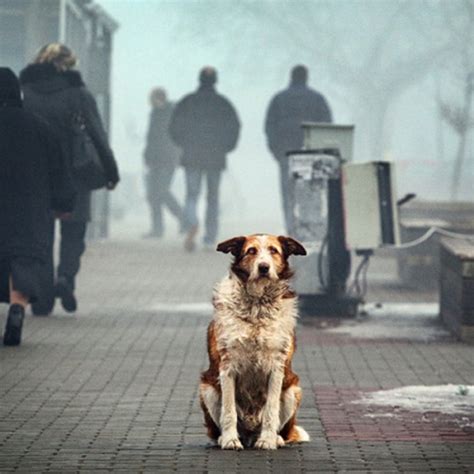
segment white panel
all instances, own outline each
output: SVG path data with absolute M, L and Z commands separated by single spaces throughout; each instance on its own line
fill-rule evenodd
M 342 166 L 343 192 L 346 245 L 349 250 L 361 250 L 381 247 L 385 244 L 396 245 L 400 242 L 395 169 L 394 164 L 389 162 L 369 162 L 365 163 L 347 163 Z M 382 165 L 387 172 L 382 175 L 390 177 L 389 187 L 390 199 L 392 204 L 391 211 L 380 204 L 381 196 L 387 195 L 379 189 L 386 182 L 383 178 L 379 183 L 379 175 L 377 171 Z M 384 237 L 390 241 L 383 241 L 381 211 L 388 213 L 387 218 L 391 219 L 391 226 L 393 230 L 393 237 Z
M 304 122 L 302 125 L 304 133 L 304 149 L 308 150 L 315 149 L 338 149 L 342 159 L 346 161 L 351 161 L 353 154 L 353 147 L 354 125 L 345 125 L 322 123 L 318 123 Z
M 356 164 L 347 164 L 342 166 L 343 192 L 345 223 L 346 243 L 347 249 L 370 249 L 379 247 L 382 243 L 380 218 L 378 184 L 376 170 L 376 165 L 373 163 L 358 163 Z

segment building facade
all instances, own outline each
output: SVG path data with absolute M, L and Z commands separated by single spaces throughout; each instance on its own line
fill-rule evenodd
M 57 41 L 64 43 L 74 50 L 79 59 L 79 67 L 89 88 L 95 97 L 106 128 L 110 127 L 110 78 L 113 35 L 119 25 L 93 0 L 0 0 L 0 65 L 9 67 L 17 73 L 32 60 L 39 48 L 47 43 Z M 92 222 L 90 226 L 90 238 L 105 238 L 108 234 L 109 204 L 109 194 L 105 191 L 94 192 L 93 203 Z

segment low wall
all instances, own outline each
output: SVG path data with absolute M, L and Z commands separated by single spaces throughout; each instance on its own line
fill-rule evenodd
M 440 246 L 440 316 L 445 325 L 462 340 L 469 342 L 474 342 L 474 241 L 443 239 Z
M 454 232 L 474 234 L 474 203 L 463 202 L 414 201 L 400 208 L 400 230 L 402 242 L 410 242 L 420 237 L 432 227 L 437 227 Z M 426 242 L 415 247 L 398 251 L 397 259 L 399 279 L 403 285 L 415 288 L 437 288 L 439 280 L 440 270 L 439 266 L 440 236 L 436 234 Z

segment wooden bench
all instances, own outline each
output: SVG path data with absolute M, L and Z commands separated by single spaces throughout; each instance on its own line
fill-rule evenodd
M 474 343 L 474 240 L 464 240 L 442 239 L 440 247 L 440 317 L 446 326 L 463 341 Z

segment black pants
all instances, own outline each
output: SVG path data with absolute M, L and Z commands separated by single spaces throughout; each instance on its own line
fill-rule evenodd
M 61 236 L 59 262 L 57 273 L 58 277 L 62 276 L 66 278 L 73 288 L 75 287 L 75 278 L 79 271 L 80 267 L 80 260 L 85 250 L 85 238 L 87 227 L 87 222 L 75 222 L 61 221 L 60 227 L 61 231 Z
M 85 250 L 85 238 L 87 227 L 87 222 L 75 221 L 60 221 L 60 232 L 61 238 L 59 252 L 59 263 L 57 271 L 57 277 L 64 276 L 73 289 L 75 286 L 75 280 L 80 268 L 80 259 Z M 40 289 L 37 301 L 33 305 L 33 311 L 37 313 L 50 313 L 54 305 L 54 287 L 55 281 L 54 258 L 55 221 L 51 219 L 50 226 L 48 262 L 41 266 L 40 275 Z

